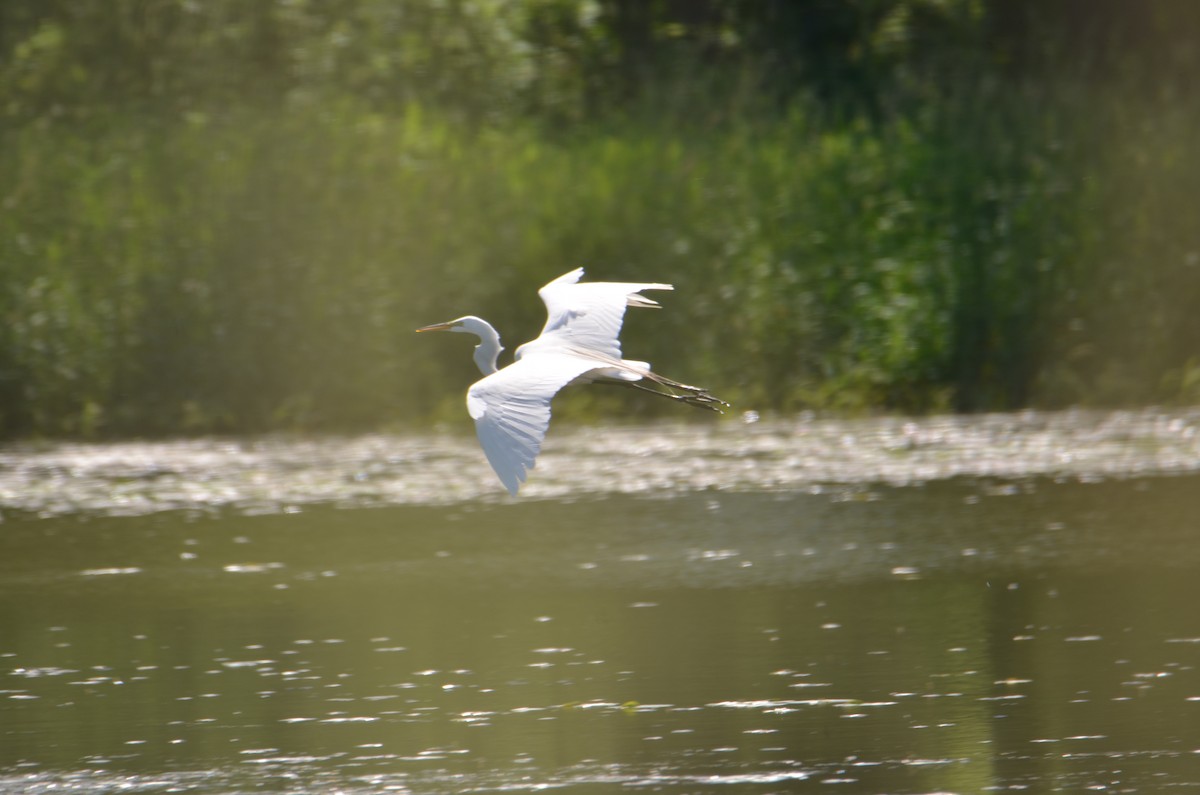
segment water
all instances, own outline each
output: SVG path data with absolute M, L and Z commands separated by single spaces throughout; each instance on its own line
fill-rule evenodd
M 1194 412 L 844 422 L 798 421 L 606 428 L 604 434 L 560 432 L 522 499 L 504 498 L 466 440 L 424 436 L 9 448 L 0 464 L 0 791 L 7 792 L 597 792 L 779 792 L 1200 791 L 1200 465 Z

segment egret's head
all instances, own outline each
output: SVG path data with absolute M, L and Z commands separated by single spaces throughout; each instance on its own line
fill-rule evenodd
M 416 329 L 416 332 L 442 331 L 446 331 L 466 333 L 478 333 L 478 323 L 482 322 L 480 319 L 473 316 L 465 316 L 448 322 L 435 324 L 428 326 Z
M 479 343 L 475 348 L 474 359 L 481 372 L 486 375 L 496 372 L 497 357 L 503 349 L 498 334 L 492 326 L 485 321 L 475 316 L 465 316 L 454 320 L 417 329 L 418 332 L 435 331 L 447 331 L 473 334 L 479 338 Z

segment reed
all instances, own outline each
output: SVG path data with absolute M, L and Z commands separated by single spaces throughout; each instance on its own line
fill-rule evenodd
M 43 120 L 0 130 L 0 269 L 0 433 L 7 435 L 156 434 L 368 427 L 455 412 L 471 371 L 467 351 L 447 351 L 411 336 L 414 327 L 471 312 L 496 322 L 510 350 L 541 327 L 536 287 L 569 268 L 584 264 L 592 277 L 676 282 L 663 313 L 630 319 L 626 346 L 664 369 L 753 409 L 1006 409 L 1028 406 L 1198 400 L 1200 228 L 1195 222 L 1195 196 L 1200 195 L 1200 107 L 1111 93 L 1004 89 L 979 83 L 884 120 L 836 119 L 804 103 L 704 124 L 634 115 L 559 132 L 517 120 L 480 126 L 416 103 L 385 114 L 353 100 L 153 118 L 118 109 L 83 126 Z

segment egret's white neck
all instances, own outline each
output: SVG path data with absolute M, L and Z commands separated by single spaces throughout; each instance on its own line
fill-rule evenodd
M 474 349 L 473 357 L 476 364 L 483 375 L 490 375 L 497 372 L 497 360 L 500 353 L 503 349 L 498 332 L 486 321 L 478 317 L 468 316 L 459 320 L 453 331 L 475 334 L 481 342 Z
M 494 333 L 491 339 L 481 338 L 481 343 L 475 347 L 473 357 L 476 364 L 483 375 L 490 375 L 498 371 L 497 362 L 499 353 L 503 350 L 499 343 L 498 335 Z

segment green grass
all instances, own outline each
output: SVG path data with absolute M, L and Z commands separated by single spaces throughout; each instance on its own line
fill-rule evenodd
M 705 384 L 745 409 L 983 409 L 1198 399 L 1200 228 L 1194 221 L 1200 187 L 1199 110 L 1185 104 L 1111 96 L 989 92 L 985 86 L 883 124 L 837 123 L 798 110 L 708 126 L 627 121 L 556 135 L 517 123 L 467 128 L 416 106 L 392 116 L 352 104 L 240 110 L 162 121 L 122 113 L 78 127 L 44 121 L 0 132 L 0 433 L 59 435 L 153 434 L 367 427 L 455 412 L 473 372 L 466 340 L 416 338 L 414 327 L 472 312 L 495 322 L 510 350 L 537 333 L 543 319 L 535 288 L 559 273 L 583 264 L 593 279 L 673 281 L 662 313 L 630 313 L 626 350 L 682 380 Z

